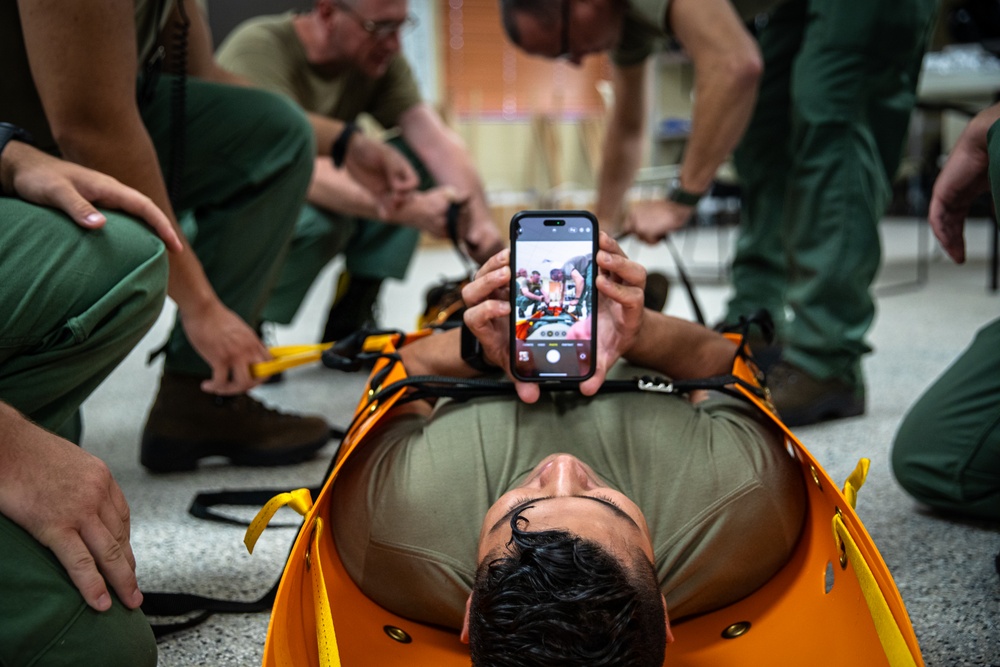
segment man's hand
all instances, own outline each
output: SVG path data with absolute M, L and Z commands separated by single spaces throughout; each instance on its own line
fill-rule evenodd
M 643 315 L 643 294 L 646 272 L 641 265 L 628 259 L 617 243 L 603 231 L 599 239 L 599 251 L 595 257 L 599 271 L 595 284 L 599 294 L 597 314 L 598 318 L 597 365 L 594 375 L 579 386 L 584 395 L 593 395 L 603 383 L 608 370 L 633 343 L 641 327 Z M 506 248 L 488 260 L 461 293 L 468 306 L 463 319 L 479 340 L 486 358 L 503 369 L 514 382 L 519 397 L 527 404 L 537 401 L 541 391 L 536 383 L 516 381 L 511 375 L 509 364 L 509 318 L 510 251 Z
M 597 364 L 594 375 L 581 384 L 580 392 L 589 396 L 595 394 L 603 383 L 608 371 L 626 351 L 631 348 L 642 325 L 644 313 L 644 293 L 647 272 L 642 265 L 628 259 L 616 241 L 602 231 L 599 237 L 599 250 L 594 257 L 598 268 L 595 285 L 599 293 L 597 315 Z
M 237 315 L 215 298 L 201 313 L 181 313 L 181 321 L 188 339 L 196 351 L 211 367 L 212 377 L 201 384 L 202 391 L 222 395 L 232 395 L 241 394 L 264 381 L 251 375 L 250 368 L 252 364 L 269 360 L 271 356 L 255 332 Z
M 403 155 L 393 147 L 357 132 L 351 137 L 345 158 L 345 166 L 352 177 L 371 192 L 376 197 L 379 217 L 385 219 L 391 218 L 397 208 L 403 204 L 406 198 L 417 186 L 419 181 L 415 171 Z
M 385 219 L 389 222 L 409 226 L 428 233 L 437 238 L 448 238 L 447 221 L 447 215 L 450 205 L 458 199 L 455 189 L 448 186 L 439 186 L 423 192 L 413 192 Z
M 11 141 L 5 149 L 2 158 L 2 191 L 11 192 L 28 202 L 61 210 L 80 226 L 89 229 L 101 228 L 107 220 L 94 205 L 123 211 L 145 221 L 164 242 L 169 250 L 179 252 L 183 247 L 168 218 L 148 197 L 109 176 L 73 163 L 58 159 L 21 142 Z
M 963 263 L 965 259 L 964 224 L 972 202 L 989 188 L 988 176 L 989 158 L 987 151 L 987 134 L 990 128 L 1000 117 L 1000 103 L 983 111 L 973 119 L 962 133 L 935 182 L 928 214 L 928 221 L 941 246 L 956 263 Z
M 105 611 L 113 605 L 108 589 L 109 583 L 127 608 L 139 608 L 143 598 L 135 576 L 135 560 L 130 543 L 130 514 L 124 495 L 104 463 L 75 445 L 33 424 L 7 405 L 0 404 L 0 512 L 25 530 L 54 553 L 89 606 L 98 611 Z
M 624 231 L 633 234 L 642 241 L 649 244 L 653 244 L 662 240 L 671 233 L 685 226 L 695 211 L 692 207 L 667 200 L 660 201 L 642 201 L 631 204 L 625 218 Z

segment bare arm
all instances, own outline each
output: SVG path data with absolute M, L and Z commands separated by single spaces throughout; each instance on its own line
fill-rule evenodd
M 756 43 L 728 0 L 675 0 L 668 6 L 669 21 L 678 40 L 689 54 L 694 68 L 695 82 L 691 132 L 680 174 L 681 187 L 692 192 L 703 192 L 708 189 L 720 165 L 726 160 L 741 138 L 748 124 L 756 102 L 757 88 L 763 68 L 762 58 Z
M 33 76 L 57 143 L 67 159 L 109 175 L 149 197 L 168 217 L 188 251 L 171 254 L 168 292 L 178 307 L 182 322 L 193 346 L 212 368 L 213 376 L 202 388 L 218 393 L 241 393 L 258 383 L 249 374 L 249 365 L 270 357 L 251 328 L 221 303 L 207 279 L 196 255 L 192 252 L 177 226 L 152 142 L 143 124 L 134 96 L 137 61 L 132 1 L 124 0 L 66 4 L 53 0 L 19 0 L 26 45 Z
M 421 103 L 401 114 L 399 124 L 404 138 L 431 172 L 438 184 L 450 186 L 456 191 L 457 199 L 468 201 L 469 219 L 467 227 L 460 235 L 468 245 L 473 259 L 480 263 L 484 262 L 504 246 L 489 209 L 481 180 L 464 144 L 458 135 L 447 127 L 435 111 L 425 103 Z
M 619 230 L 619 217 L 622 211 L 625 195 L 631 184 L 641 161 L 645 126 L 647 62 L 629 67 L 612 69 L 612 83 L 614 94 L 614 103 L 611 110 L 604 143 L 598 186 L 596 213 L 602 228 L 613 234 Z
M 758 47 L 728 0 L 674 0 L 668 7 L 668 23 L 692 60 L 695 78 L 691 129 L 679 175 L 680 188 L 691 193 L 702 193 L 708 190 L 719 167 L 728 157 L 743 135 L 756 103 L 757 88 L 763 67 Z M 629 213 L 625 228 L 647 242 L 655 242 L 687 223 L 694 210 L 690 206 L 666 200 L 639 203 Z

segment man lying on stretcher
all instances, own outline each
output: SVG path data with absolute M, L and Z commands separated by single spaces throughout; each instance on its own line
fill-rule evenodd
M 626 257 L 613 239 L 600 234 L 597 372 L 576 391 L 544 393 L 533 383 L 517 383 L 518 395 L 466 401 L 410 402 L 391 411 L 352 456 L 334 486 L 332 524 L 336 543 L 348 572 L 370 598 L 399 615 L 461 631 L 476 665 L 662 665 L 666 645 L 672 638 L 667 612 L 674 620 L 725 606 L 753 592 L 783 566 L 799 536 L 805 509 L 803 482 L 778 433 L 749 403 L 713 392 L 689 399 L 648 393 L 595 394 L 607 375 L 629 377 L 654 374 L 683 380 L 729 373 L 737 346 L 718 334 L 694 324 L 643 309 L 644 268 Z M 488 260 L 462 294 L 469 307 L 464 320 L 480 341 L 487 361 L 508 370 L 509 250 Z M 458 330 L 417 340 L 398 351 L 408 373 L 470 377 L 479 374 L 462 360 Z

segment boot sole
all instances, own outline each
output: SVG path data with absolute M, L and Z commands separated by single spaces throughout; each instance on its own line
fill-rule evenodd
M 189 472 L 197 469 L 200 460 L 215 456 L 225 457 L 233 465 L 253 467 L 262 467 L 288 465 L 303 462 L 314 457 L 315 453 L 329 442 L 328 437 L 289 449 L 274 451 L 259 451 L 249 450 L 239 445 L 205 442 L 194 443 L 184 440 L 175 440 L 166 438 L 144 437 L 141 444 L 140 462 L 151 473 Z
M 789 427 L 804 426 L 831 420 L 860 416 L 865 413 L 865 399 L 854 397 L 837 396 L 823 399 L 807 407 L 790 410 L 781 410 L 779 413 L 784 424 Z

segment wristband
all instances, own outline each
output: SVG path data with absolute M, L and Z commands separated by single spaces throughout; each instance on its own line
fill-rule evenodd
M 12 140 L 17 140 L 24 143 L 33 144 L 33 139 L 30 133 L 23 129 L 15 125 L 4 122 L 0 122 L 0 153 L 1 155 L 8 142 Z
M 490 372 L 498 368 L 487 361 L 483 353 L 482 347 L 478 339 L 463 321 L 461 328 L 461 356 L 464 362 L 472 368 L 481 372 Z
M 355 132 L 359 130 L 358 126 L 352 122 L 348 122 L 344 126 L 341 132 L 333 142 L 331 146 L 331 156 L 334 166 L 338 168 L 342 167 L 345 161 L 350 140 Z
M 666 199 L 686 206 L 695 207 L 706 193 L 693 193 L 682 188 L 680 182 L 680 178 L 674 178 L 668 183 Z

